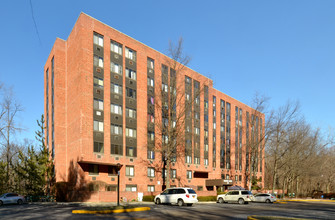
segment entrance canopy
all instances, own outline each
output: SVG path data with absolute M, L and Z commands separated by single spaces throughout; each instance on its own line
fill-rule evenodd
M 233 185 L 233 181 L 232 180 L 222 179 L 210 179 L 206 180 L 206 186 L 229 186 Z

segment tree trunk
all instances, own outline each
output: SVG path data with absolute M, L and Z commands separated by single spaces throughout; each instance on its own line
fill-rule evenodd
M 165 173 L 167 173 L 166 178 L 166 187 L 169 188 L 170 188 L 170 160 L 167 160 L 166 163 L 166 168 L 167 172 Z
M 272 189 L 272 193 L 274 193 L 276 186 L 277 171 L 277 160 L 275 160 L 274 168 L 273 173 L 273 178 Z

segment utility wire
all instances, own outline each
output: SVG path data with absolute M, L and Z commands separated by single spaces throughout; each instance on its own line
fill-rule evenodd
M 30 1 L 30 5 L 32 17 L 34 24 L 37 36 L 38 36 L 39 42 L 42 47 L 42 44 L 38 30 L 36 22 L 34 17 L 34 13 L 32 3 L 32 1 L 30 0 L 29 3 Z

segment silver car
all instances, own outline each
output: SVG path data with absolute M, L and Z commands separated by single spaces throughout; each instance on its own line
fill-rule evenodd
M 218 195 L 217 198 L 217 202 L 220 203 L 232 202 L 236 202 L 240 204 L 249 204 L 247 203 L 253 201 L 253 195 L 250 191 L 244 190 L 234 190 L 232 191 L 227 192 L 229 193 Z
M 0 206 L 4 204 L 18 204 L 20 205 L 27 201 L 24 199 L 24 196 L 19 195 L 15 193 L 6 193 L 0 196 Z
M 254 198 L 253 202 L 258 202 L 271 203 L 276 202 L 276 196 L 273 195 L 269 193 L 261 193 L 254 195 Z

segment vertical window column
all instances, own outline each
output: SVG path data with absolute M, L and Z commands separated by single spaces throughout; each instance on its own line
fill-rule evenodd
M 216 120 L 216 98 L 217 97 L 213 96 L 213 116 L 212 114 L 213 122 L 213 151 L 212 162 L 213 160 L 212 164 L 213 168 L 216 168 L 216 123 L 217 125 Z
M 124 127 L 123 122 L 124 109 L 123 102 L 124 93 L 123 76 L 123 45 L 111 39 L 110 54 L 110 63 L 111 61 L 110 70 L 111 87 L 110 92 L 111 92 L 110 96 L 111 110 L 110 114 L 111 122 L 111 149 L 110 151 L 113 156 L 122 156 L 124 150 L 123 148 L 124 144 L 123 139 L 124 135 L 123 131 Z M 136 110 L 126 108 L 126 121 L 136 120 Z
M 206 166 L 209 164 L 208 159 L 208 153 L 209 149 L 208 140 L 209 133 L 208 124 L 208 120 L 209 116 L 208 111 L 209 106 L 208 91 L 208 86 L 205 86 L 204 89 L 204 165 Z
M 226 103 L 226 169 L 231 169 L 230 157 L 231 139 L 231 104 L 227 102 Z
M 137 111 L 137 94 L 136 96 L 137 90 L 137 60 L 136 51 L 130 48 L 125 47 L 125 64 L 126 74 L 125 78 L 126 83 L 125 88 L 126 86 L 126 108 L 131 109 Z M 137 157 L 137 138 L 136 134 L 137 130 L 137 118 L 126 118 L 126 156 L 133 157 Z
M 226 167 L 225 160 L 226 152 L 225 135 L 226 132 L 225 127 L 225 102 L 224 100 L 220 100 L 220 168 L 222 169 Z
M 154 64 L 154 60 L 148 57 L 147 60 L 147 82 L 148 80 L 147 89 L 147 95 L 148 99 L 147 106 L 147 112 L 148 116 L 147 127 L 148 136 L 147 141 L 147 159 L 152 160 L 156 159 L 155 158 L 155 125 L 154 121 L 155 119 L 155 115 L 154 90 L 155 86 L 154 81 L 155 77 Z
M 199 114 L 200 116 L 200 84 L 198 81 L 194 80 L 193 83 L 194 89 L 193 87 L 194 99 L 194 104 L 193 108 L 194 112 L 194 164 L 200 164 L 200 120 L 196 120 L 195 116 L 196 117 L 198 117 Z
M 100 154 L 104 153 L 104 43 L 103 36 L 99 34 L 94 32 L 93 35 L 93 152 L 96 153 L 100 153 Z
M 189 76 L 185 76 L 185 162 L 189 164 L 193 163 L 192 162 L 192 136 L 193 138 L 192 132 L 193 128 L 192 123 L 192 107 L 193 109 L 192 102 L 192 80 Z M 194 118 L 196 124 L 196 121 L 199 121 L 199 118 Z

